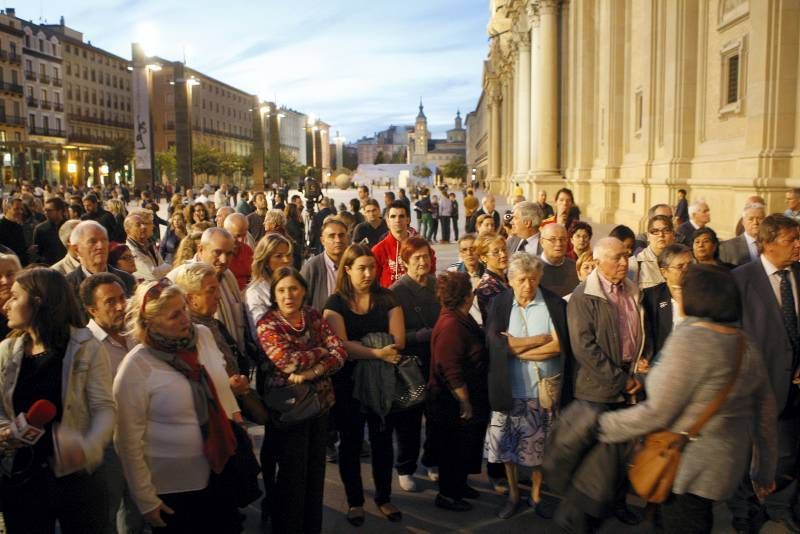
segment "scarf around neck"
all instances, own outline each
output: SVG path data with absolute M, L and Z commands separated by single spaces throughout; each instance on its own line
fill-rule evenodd
M 191 388 L 194 405 L 204 442 L 203 449 L 212 471 L 217 474 L 221 473 L 228 459 L 235 453 L 236 441 L 231 425 L 222 406 L 213 383 L 204 366 L 200 364 L 197 348 L 197 331 L 193 324 L 187 338 L 169 338 L 153 333 L 149 334 L 152 352 L 155 357 L 171 366 L 188 380 Z

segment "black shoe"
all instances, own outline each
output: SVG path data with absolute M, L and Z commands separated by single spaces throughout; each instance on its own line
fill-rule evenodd
M 467 499 L 477 499 L 481 496 L 480 492 L 466 484 L 462 489 L 462 498 Z
M 365 517 L 365 513 L 363 507 L 350 507 L 346 515 L 347 521 L 352 525 L 358 527 L 364 524 Z
M 462 499 L 452 499 L 437 493 L 435 500 L 435 505 L 436 507 L 451 511 L 460 512 L 469 511 L 473 509 L 472 505 L 468 502 Z
M 614 515 L 621 523 L 631 526 L 639 525 L 643 520 L 642 515 L 637 513 L 626 505 L 622 504 L 615 507 L 614 511 Z
M 547 495 L 542 495 L 541 500 L 536 504 L 530 496 L 527 503 L 533 508 L 538 516 L 544 519 L 553 519 L 559 501 L 555 498 Z

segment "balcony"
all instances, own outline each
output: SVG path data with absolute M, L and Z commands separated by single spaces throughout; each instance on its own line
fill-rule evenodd
M 123 128 L 133 130 L 133 124 L 129 123 L 126 123 L 109 119 L 103 119 L 96 117 L 90 117 L 85 115 L 73 114 L 72 113 L 68 115 L 69 120 L 73 122 L 83 122 L 119 128 Z
M 40 72 L 39 77 L 39 81 L 42 83 L 49 83 L 50 81 L 50 77 L 45 73 Z
M 58 102 L 54 102 L 53 105 L 53 110 L 57 112 L 62 112 L 64 111 L 64 107 L 62 103 Z
M 25 76 L 26 80 L 35 81 L 37 81 L 37 76 L 35 72 L 33 71 L 25 71 Z
M 0 60 L 7 61 L 8 61 L 9 57 L 9 55 L 8 51 L 0 49 Z
M 28 107 L 38 107 L 39 105 L 39 100 L 34 97 L 29 96 L 28 98 L 27 96 L 27 103 Z
M 112 139 L 90 135 L 70 133 L 68 137 L 68 142 L 77 144 L 77 143 L 106 146 L 110 146 L 112 142 Z
M 21 55 L 18 54 L 14 52 L 9 52 L 8 56 L 8 60 L 12 63 L 19 64 L 21 64 Z
M 52 137 L 66 137 L 66 132 L 63 130 L 59 130 L 52 128 L 47 128 L 41 127 L 31 126 L 29 132 L 32 135 Z
M 58 77 L 53 77 L 52 80 L 53 85 L 57 87 L 61 87 L 62 85 L 62 78 Z
M 19 116 L 0 114 L 0 124 L 16 126 L 24 126 L 25 122 L 24 117 Z
M 21 95 L 23 92 L 23 87 L 20 85 L 0 81 L 0 91 L 8 92 L 17 94 Z
M 49 110 L 52 109 L 52 105 L 50 101 L 46 100 L 42 100 L 40 103 L 40 105 L 41 109 L 45 109 Z

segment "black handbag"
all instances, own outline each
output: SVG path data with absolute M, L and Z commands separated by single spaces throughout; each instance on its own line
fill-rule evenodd
M 416 356 L 403 355 L 400 361 L 395 367 L 395 375 L 396 379 L 395 388 L 392 404 L 392 412 L 402 411 L 421 404 L 425 401 L 426 395 L 426 384 L 419 360 Z
M 263 400 L 270 412 L 270 422 L 279 427 L 291 426 L 321 415 L 323 410 L 314 382 L 300 383 L 279 387 L 268 388 L 263 396 Z
M 234 500 L 238 508 L 244 508 L 261 497 L 262 493 L 259 487 L 258 476 L 261 472 L 260 466 L 254 455 L 252 443 L 246 430 L 236 423 L 230 422 L 237 444 L 235 454 L 228 460 L 220 476 L 223 484 L 224 492 L 230 492 L 229 496 Z

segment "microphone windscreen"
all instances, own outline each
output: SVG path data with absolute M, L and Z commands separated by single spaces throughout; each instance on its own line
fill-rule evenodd
M 37 428 L 43 428 L 46 424 L 50 422 L 55 418 L 57 410 L 55 405 L 51 401 L 44 399 L 40 399 L 33 403 L 26 414 L 26 418 L 29 424 Z

